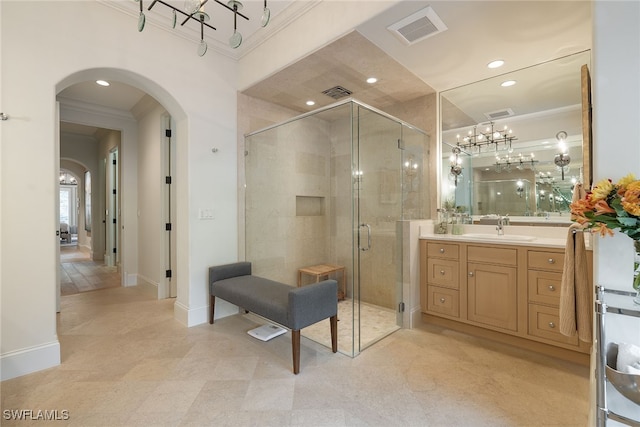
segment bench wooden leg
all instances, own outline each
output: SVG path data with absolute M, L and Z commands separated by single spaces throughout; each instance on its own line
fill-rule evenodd
M 292 330 L 292 343 L 293 365 L 293 373 L 298 375 L 300 368 L 300 330 Z
M 210 298 L 210 302 L 209 319 L 209 323 L 212 324 L 214 323 L 214 314 L 215 300 L 215 296 L 211 295 Z
M 335 353 L 337 352 L 337 322 L 338 320 L 337 315 L 330 317 L 331 338 L 332 348 L 332 352 Z

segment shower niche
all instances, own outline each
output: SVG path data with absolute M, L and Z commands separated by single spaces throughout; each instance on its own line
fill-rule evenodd
M 387 114 L 352 99 L 348 99 L 245 136 L 245 260 L 252 262 L 254 274 L 294 286 L 298 286 L 299 270 L 328 265 L 344 272 L 344 277 L 328 276 L 345 281 L 346 296 L 338 303 L 338 351 L 353 357 L 372 344 L 402 327 L 402 220 L 419 219 L 429 212 L 429 194 L 423 178 L 428 175 L 428 136 L 422 131 Z M 301 331 L 302 335 L 330 348 L 329 326 L 321 322 Z

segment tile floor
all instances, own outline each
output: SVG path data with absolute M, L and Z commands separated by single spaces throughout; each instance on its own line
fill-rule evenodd
M 291 349 L 289 332 L 268 342 L 258 341 L 245 333 L 257 325 L 242 314 L 187 329 L 173 319 L 173 299 L 155 300 L 151 289 L 140 286 L 113 288 L 64 296 L 58 320 L 58 336 L 61 346 L 62 365 L 0 383 L 2 414 L 6 410 L 68 410 L 69 420 L 52 422 L 0 420 L 3 426 L 252 426 L 586 426 L 589 407 L 587 368 L 431 326 L 399 331 L 370 347 L 355 358 L 332 353 L 325 347 L 302 337 L 300 375 L 291 374 Z
M 97 262 L 90 259 L 88 252 L 84 252 L 79 250 L 76 244 L 61 244 L 60 253 L 61 295 L 70 295 L 76 293 L 121 286 L 121 279 L 116 267 L 107 267 L 101 262 Z

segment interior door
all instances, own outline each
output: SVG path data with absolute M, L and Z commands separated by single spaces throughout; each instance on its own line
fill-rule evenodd
M 402 258 L 398 222 L 402 217 L 402 159 L 401 124 L 383 115 L 356 104 L 357 122 L 354 149 L 355 170 L 354 174 L 355 208 L 357 231 L 356 273 L 355 288 L 354 326 L 357 332 L 360 351 L 397 329 L 401 326 L 402 317 L 397 315 L 401 302 L 398 297 L 402 295 L 401 264 Z

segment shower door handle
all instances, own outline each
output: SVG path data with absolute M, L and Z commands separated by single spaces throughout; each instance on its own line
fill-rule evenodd
M 361 225 L 360 223 L 360 228 L 365 227 L 367 228 L 367 246 L 366 248 L 361 246 L 360 249 L 362 251 L 366 251 L 370 250 L 371 246 L 371 227 L 369 224 L 363 223 Z

